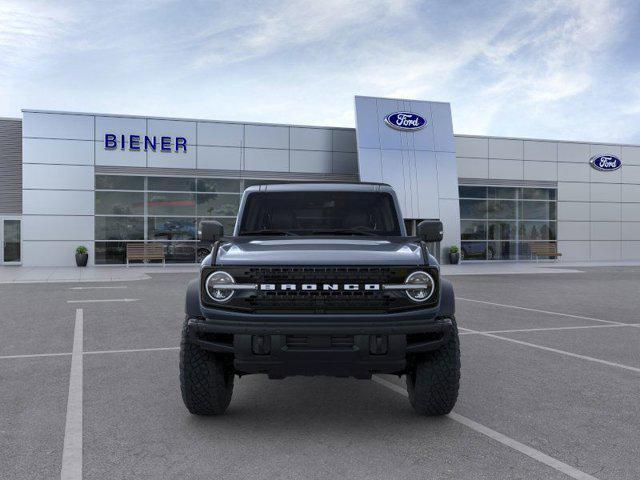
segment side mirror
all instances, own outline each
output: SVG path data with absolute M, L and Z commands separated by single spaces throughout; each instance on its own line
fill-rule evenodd
M 210 243 L 214 243 L 222 237 L 224 233 L 224 227 L 220 222 L 216 221 L 201 221 L 199 231 L 199 240 L 203 242 Z
M 442 241 L 443 237 L 443 223 L 439 220 L 424 220 L 417 225 L 417 235 L 419 238 L 421 240 L 428 243 L 434 242 L 438 242 Z

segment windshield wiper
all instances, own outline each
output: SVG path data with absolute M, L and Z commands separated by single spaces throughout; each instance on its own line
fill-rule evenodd
M 304 233 L 321 234 L 351 235 L 376 236 L 378 236 L 378 233 L 367 229 L 357 228 L 344 228 L 342 229 L 321 229 L 305 230 Z
M 262 235 L 275 235 L 294 236 L 298 236 L 298 234 L 290 231 L 285 230 L 271 229 L 262 229 L 258 230 L 242 231 L 240 233 L 241 236 Z

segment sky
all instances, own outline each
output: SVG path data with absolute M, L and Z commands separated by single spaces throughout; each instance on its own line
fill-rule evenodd
M 88 2 L 0 0 L 0 117 L 21 117 L 21 108 L 245 121 L 354 127 L 354 95 L 363 95 L 451 102 L 455 133 L 607 142 L 640 143 L 640 2 L 635 0 L 499 1 L 318 0 L 183 2 L 163 0 Z

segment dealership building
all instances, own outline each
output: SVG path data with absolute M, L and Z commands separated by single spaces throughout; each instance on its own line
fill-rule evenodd
M 356 96 L 355 100 L 356 128 L 344 128 L 32 110 L 24 110 L 21 119 L 0 119 L 0 261 L 3 265 L 48 266 L 75 266 L 75 248 L 81 244 L 89 250 L 89 265 L 126 264 L 128 243 L 162 244 L 166 263 L 195 263 L 207 250 L 196 241 L 197 223 L 204 218 L 221 220 L 227 232 L 232 232 L 241 193 L 249 185 L 300 181 L 383 182 L 392 185 L 397 193 L 407 229 L 413 234 L 419 220 L 440 218 L 444 226 L 444 240 L 432 249 L 445 262 L 450 245 L 460 246 L 465 261 L 531 261 L 543 245 L 562 254 L 561 261 L 607 261 L 640 260 L 640 146 L 634 145 L 461 135 L 453 133 L 449 103 Z

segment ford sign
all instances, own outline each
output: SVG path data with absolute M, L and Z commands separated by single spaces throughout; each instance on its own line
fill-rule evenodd
M 387 125 L 395 129 L 405 131 L 416 131 L 424 128 L 427 124 L 426 119 L 419 115 L 414 113 L 404 112 L 396 112 L 386 116 L 384 120 Z
M 615 156 L 609 155 L 599 155 L 591 158 L 590 163 L 592 167 L 600 171 L 613 171 L 617 170 L 621 167 L 622 163 L 620 159 Z

